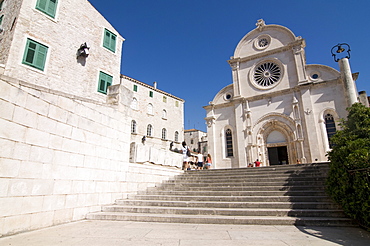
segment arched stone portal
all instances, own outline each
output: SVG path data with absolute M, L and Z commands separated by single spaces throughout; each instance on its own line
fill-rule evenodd
M 296 138 L 294 132 L 294 122 L 288 117 L 281 115 L 274 114 L 263 117 L 255 127 L 259 130 L 257 130 L 257 146 L 256 144 L 257 158 L 255 159 L 261 159 L 265 166 L 274 165 L 290 164 L 294 164 L 297 157 L 297 146 L 295 142 Z

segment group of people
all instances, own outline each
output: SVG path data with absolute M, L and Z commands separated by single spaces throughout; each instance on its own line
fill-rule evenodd
M 248 164 L 248 167 L 260 167 L 261 163 L 258 158 L 253 164 L 251 163 Z
M 191 151 L 188 146 L 187 146 L 185 141 L 183 142 L 182 143 L 183 165 L 182 168 L 184 170 L 191 170 L 190 163 L 191 162 L 190 158 L 193 156 L 195 157 L 196 169 L 197 170 L 202 170 L 203 168 L 208 169 L 210 169 L 212 164 L 212 159 L 210 154 L 209 153 L 205 159 L 203 155 L 199 151 L 196 156 L 192 155 Z M 204 163 L 205 161 L 205 165 Z

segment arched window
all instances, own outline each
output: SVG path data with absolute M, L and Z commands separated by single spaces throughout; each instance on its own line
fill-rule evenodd
M 167 113 L 165 109 L 163 109 L 162 113 L 162 117 L 163 119 L 167 119 Z
M 136 130 L 137 124 L 135 120 L 132 120 L 131 125 L 131 133 L 136 133 Z
M 336 127 L 333 115 L 329 114 L 326 114 L 324 118 L 325 119 L 325 123 L 327 135 L 329 143 L 329 147 L 331 148 L 332 147 L 331 138 L 336 132 Z
M 150 123 L 147 127 L 147 136 L 151 137 L 153 132 L 153 128 L 151 124 Z
M 151 115 L 153 115 L 153 105 L 149 103 L 147 107 L 147 113 Z
M 138 102 L 136 98 L 133 98 L 132 102 L 131 103 L 131 108 L 137 110 L 137 106 Z
M 174 136 L 175 142 L 177 142 L 179 141 L 179 134 L 176 130 L 175 133 L 175 138 Z
M 225 132 L 226 140 L 226 156 L 228 157 L 232 157 L 233 155 L 233 150 L 232 135 L 232 131 L 229 129 L 228 128 Z
M 164 127 L 162 130 L 162 140 L 165 140 L 166 138 L 166 130 Z

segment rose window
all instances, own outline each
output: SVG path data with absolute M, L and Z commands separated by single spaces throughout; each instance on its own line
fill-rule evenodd
M 273 85 L 278 82 L 281 77 L 281 71 L 280 66 L 272 62 L 267 62 L 260 65 L 255 68 L 254 77 L 255 82 L 259 85 L 264 87 L 268 87 Z

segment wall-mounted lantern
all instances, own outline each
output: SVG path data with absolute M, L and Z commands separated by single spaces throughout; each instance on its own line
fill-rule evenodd
M 89 53 L 90 46 L 89 48 L 89 46 L 86 42 L 82 44 L 81 45 L 77 52 L 77 56 L 88 57 Z

